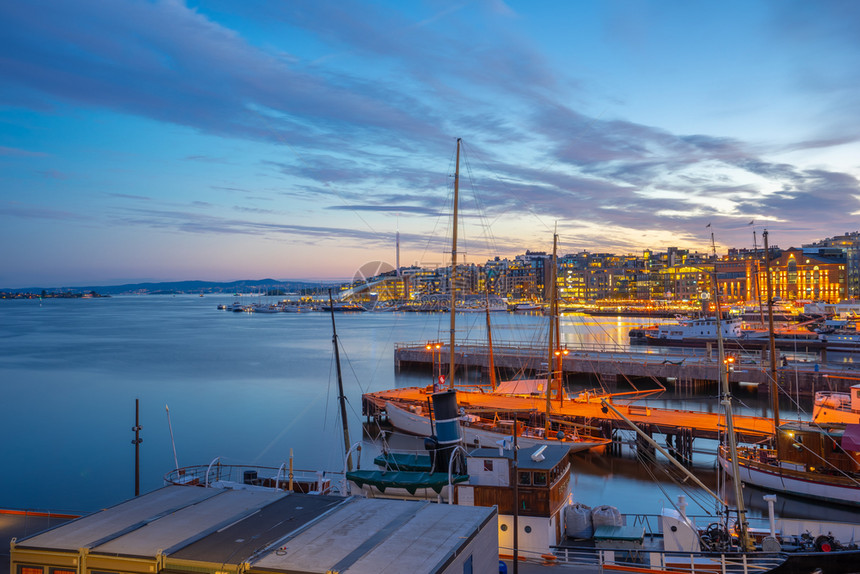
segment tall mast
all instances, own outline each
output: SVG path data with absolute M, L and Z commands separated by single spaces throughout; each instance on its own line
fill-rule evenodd
M 756 298 L 758 302 L 761 324 L 764 325 L 764 316 L 761 293 L 761 287 L 759 277 L 759 263 L 755 229 L 753 230 L 754 250 L 755 253 L 753 261 L 755 262 L 756 267 L 754 275 Z
M 772 400 L 774 431 L 775 436 L 780 423 L 780 417 L 778 399 L 777 366 L 777 362 L 774 332 L 773 309 L 773 294 L 769 260 L 768 231 L 764 229 L 763 234 L 767 295 L 769 342 L 770 366 L 771 375 L 770 390 Z M 775 439 L 775 448 L 779 449 L 779 441 Z M 779 453 L 777 449 L 777 457 Z
M 333 335 L 332 340 L 334 349 L 339 396 L 339 402 L 344 442 L 344 452 L 348 454 L 350 447 L 347 416 L 345 406 L 345 397 L 343 387 L 340 362 L 339 357 L 339 348 L 335 325 L 334 308 L 331 288 L 329 291 L 329 296 Z M 347 470 L 352 471 L 351 458 L 347 458 Z
M 496 387 L 496 376 L 495 372 L 492 339 L 492 333 L 490 317 L 489 287 L 487 285 L 486 292 L 486 321 L 487 329 L 488 351 L 488 364 L 490 381 L 492 390 L 495 391 Z
M 554 354 L 556 358 L 555 375 L 557 384 L 559 408 L 563 405 L 563 386 L 562 365 L 563 357 L 561 351 L 560 316 L 559 310 L 558 281 L 557 273 L 558 269 L 557 260 L 557 245 L 558 235 L 554 232 L 554 238 L 551 275 L 552 281 L 552 303 L 555 333 L 556 349 L 554 349 Z
M 715 258 L 714 263 L 714 269 L 711 276 L 714 295 L 719 365 L 719 376 L 722 396 L 721 403 L 725 407 L 728 445 L 732 464 L 733 483 L 737 508 L 739 529 L 741 547 L 745 550 L 751 549 L 748 534 L 748 522 L 746 516 L 738 463 L 736 438 L 734 427 L 732 405 L 722 331 L 722 314 L 719 291 L 716 276 L 716 251 L 713 231 L 711 233 L 712 246 Z
M 550 262 L 551 268 L 549 274 L 549 296 L 550 300 L 549 313 L 548 356 L 547 366 L 548 366 L 547 380 L 545 392 L 546 396 L 546 408 L 544 420 L 544 428 L 545 436 L 549 437 L 550 427 L 551 397 L 551 393 L 555 379 L 555 366 L 556 361 L 555 348 L 556 325 L 555 324 L 556 319 L 555 294 L 555 266 L 557 242 L 557 234 L 553 234 L 553 254 Z
M 455 364 L 455 325 L 456 303 L 456 276 L 457 242 L 458 209 L 459 195 L 459 170 L 461 138 L 457 138 L 456 165 L 454 181 L 452 249 L 451 253 L 452 257 L 450 283 L 451 296 L 450 307 L 450 338 L 449 361 L 449 373 L 448 388 L 452 390 L 454 386 Z

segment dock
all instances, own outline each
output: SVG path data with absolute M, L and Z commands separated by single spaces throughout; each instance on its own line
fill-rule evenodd
M 561 362 L 563 377 L 588 376 L 597 378 L 614 406 L 648 436 L 665 435 L 665 442 L 683 462 L 692 460 L 694 438 L 719 440 L 727 428 L 724 413 L 657 408 L 611 393 L 619 389 L 628 390 L 649 379 L 676 390 L 711 385 L 717 389 L 720 367 L 715 350 L 635 348 L 584 345 L 567 348 Z M 620 431 L 630 431 L 630 426 L 602 404 L 600 395 L 582 393 L 578 396 L 559 401 L 554 399 L 549 415 L 553 429 L 567 425 L 587 429 L 594 434 L 613 439 L 613 448 L 619 448 L 622 440 Z M 852 365 L 832 365 L 795 361 L 777 368 L 777 382 L 785 392 L 811 397 L 819 390 L 846 390 L 858 379 Z M 503 413 L 521 418 L 542 418 L 546 410 L 546 398 L 492 394 L 488 388 L 473 386 L 461 389 L 457 396 L 459 406 L 472 413 Z M 531 373 L 547 372 L 548 350 L 534 346 L 493 346 L 493 358 L 495 369 Z M 421 368 L 447 374 L 450 354 L 446 345 L 429 349 L 423 344 L 401 344 L 395 346 L 395 366 L 397 370 Z M 385 419 L 386 401 L 427 406 L 434 387 L 430 387 L 412 387 L 367 393 L 362 396 L 362 413 L 370 419 Z M 765 352 L 736 353 L 728 371 L 730 383 L 757 385 L 760 392 L 769 393 L 770 361 Z M 739 439 L 745 442 L 756 442 L 775 434 L 772 418 L 734 414 L 734 426 Z M 458 367 L 488 371 L 489 353 L 485 344 L 464 342 L 455 346 L 454 361 Z M 637 438 L 637 447 L 653 452 L 648 443 Z M 797 422 L 782 418 L 781 423 Z
M 587 377 L 600 379 L 606 389 L 619 385 L 627 388 L 636 381 L 657 380 L 664 386 L 682 389 L 703 389 L 717 385 L 719 378 L 719 365 L 716 346 L 701 349 L 687 348 L 666 349 L 646 346 L 632 346 L 584 344 L 566 347 L 560 364 L 564 378 Z M 806 355 L 807 360 L 779 361 L 777 381 L 781 388 L 795 396 L 813 397 L 817 390 L 847 391 L 860 374 L 853 364 L 832 364 L 815 362 L 814 355 Z M 728 378 L 731 384 L 756 385 L 759 393 L 769 394 L 771 374 L 770 359 L 765 350 L 727 350 L 734 360 L 729 366 Z M 493 345 L 493 361 L 497 370 L 511 372 L 546 373 L 549 350 L 533 345 Z M 442 344 L 440 348 L 427 349 L 425 343 L 396 343 L 394 354 L 395 370 L 419 368 L 447 374 L 450 354 L 448 345 Z M 465 341 L 455 345 L 454 361 L 457 366 L 466 369 L 479 369 L 486 374 L 489 369 L 489 351 L 486 343 Z

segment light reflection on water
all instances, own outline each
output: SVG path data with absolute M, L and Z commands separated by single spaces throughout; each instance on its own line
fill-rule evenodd
M 169 405 L 179 465 L 207 464 L 219 455 L 224 463 L 280 466 L 293 450 L 296 469 L 342 470 L 343 443 L 338 413 L 330 315 L 322 313 L 266 315 L 218 311 L 216 305 L 233 301 L 231 296 L 129 296 L 99 299 L 0 300 L 0 378 L 3 382 L 3 396 L 0 490 L 0 507 L 87 511 L 113 504 L 133 495 L 134 475 L 133 423 L 135 398 L 141 399 L 141 483 L 143 492 L 162 486 L 162 475 L 175 466 L 164 406 Z M 432 380 L 429 372 L 394 373 L 393 349 L 396 342 L 448 340 L 448 314 L 365 313 L 336 316 L 352 438 L 361 437 L 361 393 L 400 386 L 426 385 Z M 572 483 L 575 499 L 593 506 L 610 502 L 624 512 L 658 513 L 665 504 L 664 490 L 673 496 L 681 491 L 664 477 L 665 461 L 653 467 L 638 463 L 630 450 L 622 457 L 577 456 Z M 569 316 L 563 322 L 566 343 L 626 344 L 626 331 L 649 321 L 629 318 Z M 496 313 L 492 317 L 494 342 L 546 344 L 546 318 L 539 316 Z M 709 408 L 716 403 L 713 389 L 703 395 L 665 395 L 651 401 L 654 406 Z M 458 318 L 457 338 L 479 340 L 485 337 L 485 316 L 466 313 Z M 769 401 L 739 390 L 738 412 L 765 415 Z M 716 485 L 714 455 L 700 454 L 695 456 L 696 473 L 708 484 Z M 822 505 L 788 501 L 780 509 L 784 515 L 812 515 Z M 362 454 L 363 466 L 369 467 L 376 450 L 367 447 Z M 759 496 L 752 496 L 753 512 L 765 512 Z M 655 484 L 651 471 L 662 481 Z

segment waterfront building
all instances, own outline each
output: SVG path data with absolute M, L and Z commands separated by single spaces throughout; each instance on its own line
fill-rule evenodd
M 656 281 L 664 299 L 677 301 L 690 301 L 700 299 L 703 292 L 711 292 L 710 279 L 710 274 L 713 270 L 713 263 L 705 265 L 680 265 L 670 266 L 657 270 L 657 277 Z
M 773 295 L 787 301 L 807 300 L 834 303 L 846 298 L 846 287 L 847 279 L 845 256 L 829 257 L 805 253 L 803 249 L 789 248 L 770 261 L 770 267 Z M 760 274 L 759 283 L 762 290 L 762 300 L 766 301 L 766 278 L 763 268 Z
M 579 252 L 558 257 L 557 286 L 560 299 L 567 304 L 604 300 L 647 301 L 687 301 L 700 299 L 702 294 L 714 291 L 709 272 L 715 271 L 718 293 L 726 303 L 748 303 L 766 299 L 764 249 L 730 248 L 723 257 L 668 246 L 665 252 L 646 250 L 640 255 Z M 835 298 L 860 297 L 860 232 L 851 232 L 785 252 L 776 246 L 768 246 L 774 281 L 774 294 L 784 299 L 830 301 Z M 463 296 L 488 294 L 515 300 L 548 300 L 551 271 L 549 254 L 541 251 L 528 251 L 511 259 L 496 257 L 481 264 L 463 262 L 457 269 L 456 288 Z M 418 299 L 448 295 L 451 287 L 450 266 L 405 267 L 373 285 L 374 296 L 379 299 Z M 346 289 L 358 295 L 372 292 L 355 283 Z
M 487 572 L 498 570 L 498 515 L 496 507 L 449 505 L 426 502 L 290 493 L 259 487 L 250 490 L 206 488 L 191 486 L 168 486 L 10 544 L 12 574 L 110 574 L 121 573 L 222 574 L 229 571 L 250 574 L 285 574 L 293 572 L 408 572 L 412 574 Z
M 845 257 L 846 273 L 846 298 L 860 298 L 860 232 L 854 231 L 830 238 L 814 243 L 802 246 L 804 252 L 813 255 L 834 255 L 833 250 L 840 252 Z

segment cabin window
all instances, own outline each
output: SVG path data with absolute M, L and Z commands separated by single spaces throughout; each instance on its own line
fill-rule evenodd
M 508 528 L 507 524 L 501 524 L 500 526 L 500 530 L 503 532 L 507 531 L 508 529 Z
M 493 460 L 489 460 L 485 459 L 483 462 L 483 468 L 485 472 L 493 472 L 494 470 Z
M 18 565 L 18 574 L 43 574 L 43 568 L 40 566 L 28 566 Z
M 520 472 L 519 475 L 519 484 L 522 485 L 528 486 L 532 484 L 531 479 L 531 473 L 529 472 Z
M 546 473 L 542 472 L 535 472 L 533 475 L 533 484 L 536 486 L 546 486 L 547 482 L 547 477 Z
M 524 529 L 525 533 L 527 533 L 527 534 L 532 532 L 532 528 L 531 527 L 527 525 Z
M 61 568 L 51 568 L 50 571 L 51 574 L 77 574 L 77 571 L 75 569 Z
M 473 574 L 473 558 L 471 554 L 464 562 L 463 569 L 463 574 Z

